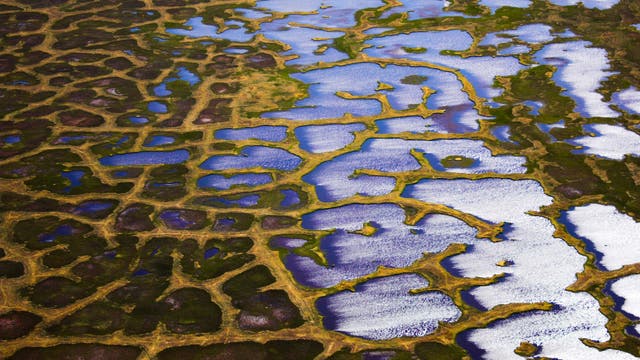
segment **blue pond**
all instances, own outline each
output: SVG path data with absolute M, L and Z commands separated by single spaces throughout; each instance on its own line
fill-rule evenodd
M 146 147 L 155 147 L 159 146 L 170 145 L 174 143 L 175 142 L 175 138 L 170 136 L 160 135 L 155 135 L 157 136 L 152 136 L 146 140 L 143 146 Z
M 62 172 L 60 175 L 70 181 L 70 185 L 64 188 L 62 192 L 68 193 L 74 188 L 75 188 L 81 185 L 81 178 L 85 175 L 85 171 L 76 170 L 74 171 Z
M 166 113 L 168 112 L 168 108 L 166 104 L 162 102 L 154 101 L 153 101 L 149 103 L 147 107 L 149 111 L 156 113 Z
M 178 80 L 182 80 L 188 82 L 191 87 L 201 82 L 200 78 L 195 74 L 184 67 L 179 67 L 177 70 L 177 77 L 169 77 L 165 79 L 162 83 L 154 88 L 154 95 L 163 97 L 168 96 L 173 92 L 167 89 L 167 84 Z
M 192 86 L 196 85 L 197 84 L 201 81 L 199 77 L 195 74 L 186 68 L 184 67 L 179 67 L 177 73 L 178 76 L 180 80 L 186 81 Z
M 167 89 L 165 81 L 159 85 L 155 87 L 154 88 L 153 93 L 154 91 L 154 95 L 164 97 L 171 95 L 172 93 L 171 91 Z
M 5 137 L 1 140 L 6 144 L 13 144 L 18 143 L 21 141 L 21 137 L 18 135 L 10 135 Z
M 107 166 L 119 166 L 142 165 L 174 164 L 182 163 L 188 160 L 190 155 L 187 150 L 181 149 L 182 150 L 168 151 L 149 151 L 114 155 L 105 157 L 104 157 L 99 160 L 102 165 Z
M 288 189 L 286 190 L 282 190 L 281 192 L 284 196 L 284 198 L 281 202 L 279 206 L 284 208 L 294 206 L 299 204 L 300 200 L 299 196 L 297 192 L 293 190 Z
M 145 269 L 137 269 L 133 274 L 133 276 L 137 276 L 135 277 L 147 275 L 151 273 L 151 272 Z
M 207 198 L 206 202 L 204 202 L 205 205 L 217 207 L 217 206 L 221 205 L 229 207 L 252 207 L 257 205 L 260 199 L 260 195 L 247 195 L 249 196 L 242 197 L 238 199 L 229 199 L 222 197 L 215 197 Z
M 254 139 L 273 142 L 280 142 L 286 139 L 287 126 L 260 126 L 259 127 L 235 129 L 223 129 L 217 130 L 214 134 L 215 139 L 229 140 L 243 140 Z
M 284 171 L 291 171 L 298 167 L 303 160 L 299 157 L 294 155 L 283 149 L 260 146 L 247 146 L 237 155 L 221 155 L 213 156 L 203 162 L 200 166 L 202 169 L 213 170 L 239 169 L 259 167 Z
M 174 35 L 179 35 L 191 37 L 207 37 L 225 39 L 238 42 L 247 42 L 253 38 L 253 34 L 248 33 L 246 29 L 242 27 L 244 23 L 237 21 L 228 21 L 224 24 L 230 28 L 220 33 L 219 31 L 219 27 L 214 25 L 208 25 L 203 23 L 203 17 L 194 17 L 187 21 L 184 25 L 191 28 L 189 30 L 185 29 L 168 29 L 167 32 Z M 232 26 L 240 27 L 241 28 L 231 28 Z
M 129 121 L 133 124 L 139 125 L 148 123 L 149 122 L 148 118 L 139 116 L 131 116 L 130 118 L 129 116 Z
M 206 260 L 217 255 L 220 251 L 218 248 L 214 247 L 213 248 L 207 249 L 204 253 L 204 259 Z
M 89 200 L 83 202 L 79 204 L 74 208 L 73 213 L 83 216 L 90 216 L 90 215 L 108 211 L 114 209 L 117 203 L 112 201 Z
M 224 50 L 225 53 L 234 54 L 244 54 L 248 52 L 249 51 L 248 49 L 240 48 L 234 47 L 236 48 L 228 48 Z
M 51 243 L 55 241 L 58 237 L 63 236 L 69 236 L 73 234 L 74 229 L 72 226 L 65 224 L 58 226 L 53 232 L 45 234 L 40 235 L 39 240 L 41 242 L 47 243 Z
M 299 127 L 295 129 L 295 134 L 299 141 L 300 148 L 308 152 L 315 153 L 321 153 L 333 151 L 341 149 L 350 144 L 354 141 L 355 137 L 353 133 L 358 131 L 362 131 L 366 129 L 365 125 L 361 123 L 354 123 L 351 124 L 311 125 Z
M 198 224 L 194 221 L 187 218 L 183 212 L 179 210 L 166 210 L 161 212 L 159 216 L 162 221 L 168 226 L 173 229 L 192 229 L 196 228 Z
M 197 186 L 201 188 L 210 188 L 218 190 L 226 190 L 236 185 L 256 186 L 266 184 L 272 181 L 271 175 L 266 173 L 246 173 L 230 176 L 232 177 L 227 177 L 217 174 L 204 176 L 197 181 Z

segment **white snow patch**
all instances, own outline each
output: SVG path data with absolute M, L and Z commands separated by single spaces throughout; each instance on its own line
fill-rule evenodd
M 309 12 L 309 14 L 301 15 L 291 15 L 287 17 L 287 21 L 301 23 L 329 28 L 334 27 L 351 27 L 356 25 L 355 16 L 356 11 L 365 8 L 376 8 L 385 4 L 380 0 L 307 0 L 303 1 L 297 0 L 260 0 L 256 2 L 256 9 L 264 8 L 265 10 L 289 13 L 302 12 Z
M 356 123 L 352 124 L 341 124 L 319 125 L 312 125 L 299 127 L 295 129 L 295 134 L 299 141 L 301 149 L 313 153 L 322 153 L 329 152 L 341 149 L 350 144 L 354 141 L 355 137 L 353 133 L 358 131 L 362 131 L 366 129 L 365 125 L 361 123 Z
M 615 293 L 618 296 L 624 299 L 621 309 L 625 312 L 638 318 L 640 318 L 640 275 L 636 274 L 620 278 L 611 283 L 611 291 Z
M 427 86 L 436 92 L 428 98 L 426 105 L 431 109 L 442 109 L 453 115 L 470 109 L 478 116 L 468 95 L 462 91 L 462 84 L 454 74 L 431 68 L 389 65 L 385 67 L 372 63 L 360 63 L 292 74 L 293 78 L 309 84 L 309 97 L 296 102 L 296 107 L 289 110 L 264 113 L 262 117 L 273 118 L 283 118 L 295 120 L 308 120 L 343 117 L 347 113 L 357 116 L 370 116 L 379 114 L 382 109 L 380 102 L 372 99 L 348 99 L 340 95 L 341 92 L 357 96 L 370 96 L 378 93 L 386 96 L 391 106 L 397 110 L 404 110 L 422 103 L 424 95 L 422 87 Z M 415 84 L 405 80 L 409 76 L 425 78 L 423 84 Z M 394 89 L 386 90 L 379 90 L 379 83 L 390 85 Z
M 610 8 L 619 2 L 619 0 L 550 0 L 550 2 L 557 5 L 565 6 L 576 5 L 581 1 L 586 8 L 596 8 L 602 10 Z
M 400 206 L 393 204 L 352 204 L 340 207 L 320 210 L 303 216 L 302 226 L 306 229 L 315 230 L 333 230 L 333 232 L 321 239 L 320 246 L 330 267 L 325 267 L 315 263 L 311 259 L 293 254 L 288 257 L 286 261 L 288 267 L 298 282 L 306 286 L 319 287 L 330 287 L 344 280 L 354 279 L 374 272 L 378 266 L 400 268 L 408 266 L 422 257 L 424 252 L 433 253 L 441 252 L 453 243 L 475 243 L 476 230 L 457 218 L 439 214 L 430 214 L 413 226 L 405 224 L 405 212 Z M 377 229 L 375 234 L 368 236 L 357 233 L 367 223 Z
M 497 52 L 498 55 L 504 56 L 509 55 L 513 55 L 527 53 L 531 50 L 530 49 L 529 47 L 525 45 L 514 45 L 516 46 L 511 46 L 503 49 L 499 49 Z
M 612 95 L 613 102 L 625 111 L 635 114 L 640 114 L 640 91 L 634 87 L 631 87 L 624 90 L 617 92 Z
M 556 305 L 553 311 L 528 313 L 497 322 L 487 328 L 471 330 L 465 334 L 467 340 L 487 353 L 482 358 L 493 359 L 519 359 L 513 351 L 521 341 L 528 341 L 542 346 L 541 356 L 555 358 L 587 358 L 620 359 L 633 358 L 623 353 L 614 351 L 600 352 L 583 344 L 581 337 L 605 342 L 609 337 L 605 327 L 607 320 L 599 311 L 599 303 L 588 294 L 568 292 L 564 289 L 576 280 L 575 274 L 582 271 L 585 258 L 562 240 L 552 237 L 555 229 L 549 220 L 526 213 L 552 203 L 552 198 L 546 195 L 538 182 L 530 180 L 483 179 L 479 180 L 423 180 L 406 188 L 402 196 L 414 198 L 427 202 L 444 204 L 458 210 L 472 214 L 491 223 L 505 222 L 502 242 L 478 241 L 465 253 L 450 258 L 448 265 L 463 277 L 486 277 L 501 273 L 507 274 L 501 281 L 491 285 L 471 289 L 469 293 L 482 307 L 491 308 L 499 304 L 514 303 L 550 302 Z M 501 260 L 513 261 L 513 266 L 499 267 L 495 264 Z
M 524 68 L 515 57 L 505 57 L 475 56 L 466 58 L 439 54 L 444 50 L 466 50 L 471 46 L 473 39 L 467 32 L 459 30 L 450 30 L 448 31 L 429 31 L 378 37 L 366 42 L 374 46 L 363 50 L 366 55 L 374 57 L 400 58 L 428 62 L 449 67 L 460 70 L 474 86 L 479 96 L 489 99 L 499 95 L 501 91 L 493 87 L 494 78 L 499 75 L 504 76 L 514 75 L 520 70 Z M 419 53 L 407 52 L 403 47 L 414 48 L 426 48 L 427 52 Z
M 419 337 L 432 333 L 438 326 L 438 322 L 454 322 L 461 316 L 461 312 L 447 295 L 436 291 L 428 291 L 410 295 L 409 290 L 419 289 L 428 286 L 429 282 L 417 274 L 403 274 L 394 276 L 374 279 L 358 285 L 355 292 L 345 291 L 324 297 L 318 300 L 317 305 L 321 314 L 325 316 L 325 326 L 330 329 L 356 336 L 376 340 L 392 339 L 405 336 L 410 337 Z
M 636 317 L 636 321 L 640 316 L 640 275 L 631 275 L 619 279 L 612 283 L 611 290 L 613 292 L 618 296 L 624 299 L 621 309 L 631 315 Z M 640 323 L 634 326 L 635 333 L 640 333 Z
M 535 60 L 539 63 L 557 66 L 558 70 L 553 77 L 557 84 L 566 89 L 566 93 L 577 102 L 577 110 L 583 117 L 615 117 L 620 116 L 617 112 L 609 108 L 607 104 L 602 100 L 603 96 L 595 91 L 600 87 L 600 83 L 613 73 L 609 71 L 609 63 L 606 51 L 602 49 L 589 47 L 592 43 L 585 41 L 577 41 L 573 42 L 549 44 L 536 53 Z
M 507 7 L 527 8 L 531 4 L 531 0 L 481 0 L 479 4 L 486 6 L 490 8 L 493 14 L 496 10 L 502 7 L 509 6 Z
M 606 270 L 616 270 L 625 265 L 640 262 L 640 224 L 627 215 L 621 213 L 613 206 L 597 204 L 588 205 L 574 208 L 565 213 L 566 221 L 576 228 L 570 230 L 578 236 L 592 243 L 599 258 L 599 262 Z
M 394 7 L 386 11 L 380 18 L 385 19 L 394 14 L 407 13 L 408 17 L 408 20 L 414 20 L 439 17 L 454 16 L 471 17 L 465 14 L 457 12 L 449 12 L 444 10 L 445 7 L 449 6 L 446 1 L 440 0 L 401 0 L 402 5 Z
M 347 198 L 358 193 L 365 195 L 380 195 L 389 193 L 395 187 L 395 179 L 386 177 L 354 174 L 355 170 L 366 169 L 389 173 L 420 170 L 421 166 L 412 153 L 412 149 L 426 158 L 435 170 L 456 173 L 499 173 L 503 174 L 524 173 L 526 170 L 524 157 L 503 155 L 493 156 L 490 150 L 485 147 L 482 141 L 462 139 L 458 140 L 412 141 L 400 139 L 368 139 L 362 146 L 361 150 L 352 152 L 338 156 L 321 164 L 308 174 L 303 177 L 303 181 L 315 185 L 319 200 L 329 202 Z M 475 160 L 474 164 L 467 168 L 446 168 L 440 163 L 442 159 L 449 156 L 461 156 Z
M 543 24 L 528 24 L 519 27 L 515 30 L 506 31 L 503 33 L 516 37 L 522 41 L 529 43 L 545 43 L 550 41 L 554 39 L 554 36 L 550 34 L 552 29 L 549 25 Z
M 432 132 L 439 133 L 466 133 L 476 131 L 479 127 L 478 120 L 487 118 L 488 117 L 478 116 L 477 112 L 469 105 L 465 111 L 462 106 L 457 107 L 455 111 L 445 111 L 445 113 L 437 114 L 424 118 L 417 116 L 401 117 L 377 120 L 375 123 L 379 134 L 392 134 L 411 133 L 415 134 Z
M 334 62 L 348 58 L 348 55 L 333 48 L 329 48 L 325 51 L 321 53 L 316 52 L 319 48 L 331 45 L 333 39 L 344 35 L 344 33 L 335 31 L 327 31 L 296 26 L 290 24 L 291 19 L 285 18 L 263 23 L 259 32 L 268 38 L 280 41 L 290 45 L 290 49 L 282 54 L 285 55 L 297 55 L 296 58 L 287 61 L 287 65 L 307 65 L 319 62 Z
M 601 157 L 618 160 L 622 160 L 627 153 L 636 156 L 640 156 L 640 135 L 623 127 L 619 126 L 604 124 L 590 124 L 584 126 L 584 130 L 591 132 L 596 136 L 586 136 L 567 141 L 572 144 L 582 146 L 585 148 L 573 151 L 576 153 L 582 153 L 593 154 Z

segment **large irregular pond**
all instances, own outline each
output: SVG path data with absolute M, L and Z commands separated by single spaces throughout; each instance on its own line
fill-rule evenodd
M 0 7 L 0 358 L 21 359 L 522 359 L 634 359 L 640 357 L 640 52 L 640 8 L 635 0 L 312 0 L 150 0 L 146 1 L 12 0 Z

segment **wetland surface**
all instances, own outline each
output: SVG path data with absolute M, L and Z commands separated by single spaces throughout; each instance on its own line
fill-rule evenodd
M 640 3 L 631 0 L 277 0 L 15 0 L 0 5 L 0 358 L 21 359 L 449 359 L 634 359 L 640 357 L 640 52 Z

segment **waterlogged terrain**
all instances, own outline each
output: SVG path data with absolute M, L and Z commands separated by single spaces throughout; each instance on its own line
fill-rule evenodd
M 640 4 L 634 0 L 250 0 L 126 0 L 122 1 L 20 0 L 0 4 L 0 358 L 19 359 L 521 359 L 632 359 L 640 357 L 640 47 Z

